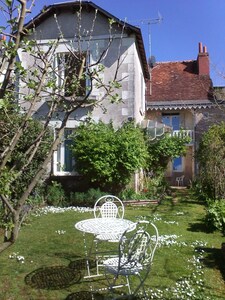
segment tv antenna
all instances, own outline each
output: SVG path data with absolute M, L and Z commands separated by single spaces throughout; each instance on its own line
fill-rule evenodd
M 148 27 L 148 41 L 149 53 L 149 57 L 150 59 L 152 54 L 151 51 L 152 44 L 151 41 L 151 25 L 156 24 L 162 23 L 163 19 L 160 13 L 158 11 L 158 18 L 152 19 L 145 19 L 133 21 L 130 23 L 136 24 L 136 26 L 140 27 L 142 25 L 147 25 Z

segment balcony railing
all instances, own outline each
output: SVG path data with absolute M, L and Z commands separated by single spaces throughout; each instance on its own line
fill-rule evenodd
M 183 130 L 174 130 L 171 132 L 172 136 L 175 136 L 183 138 L 184 137 L 188 137 L 190 138 L 190 142 L 187 144 L 193 144 L 194 142 L 194 131 L 192 130 L 185 130 L 181 129 Z

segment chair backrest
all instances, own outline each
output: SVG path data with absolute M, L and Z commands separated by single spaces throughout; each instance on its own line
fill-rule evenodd
M 178 181 L 182 181 L 183 180 L 185 176 L 184 175 L 180 175 L 182 176 L 176 177 L 177 182 Z
M 182 175 L 178 177 L 176 177 L 176 179 L 178 186 L 181 185 L 183 185 L 184 177 L 186 176 Z
M 141 268 L 149 267 L 148 274 L 150 269 L 158 242 L 158 229 L 154 224 L 147 221 L 140 221 L 136 223 L 135 231 L 125 232 L 122 236 L 119 245 L 119 256 L 124 265 L 118 267 L 123 268 L 129 265 L 131 268 L 134 267 L 143 267 Z M 119 264 L 120 266 L 120 261 Z
M 118 197 L 111 195 L 106 195 L 101 197 L 96 201 L 96 202 L 94 206 L 94 214 L 95 218 L 98 217 L 110 218 L 114 218 L 118 217 L 119 218 L 123 218 L 124 216 L 124 206 L 122 202 Z

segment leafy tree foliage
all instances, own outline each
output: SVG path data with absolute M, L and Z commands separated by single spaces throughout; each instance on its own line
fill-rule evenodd
M 129 182 L 133 173 L 137 170 L 146 166 L 146 160 L 148 156 L 147 148 L 142 130 L 131 122 L 126 123 L 120 128 L 114 130 L 113 123 L 105 124 L 103 122 L 95 123 L 90 122 L 82 125 L 76 130 L 72 150 L 76 160 L 76 168 L 78 172 L 84 175 L 92 182 L 98 183 L 99 186 L 105 188 L 110 186 L 119 189 Z
M 204 134 L 200 143 L 199 148 L 197 152 L 197 157 L 199 164 L 199 179 L 201 184 L 202 190 L 207 196 L 209 198 L 214 199 L 225 198 L 225 123 L 223 122 L 219 125 L 215 125 L 211 126 L 209 130 Z
M 23 194 L 26 189 L 27 184 L 33 177 L 37 171 L 41 163 L 43 162 L 53 140 L 53 132 L 47 127 L 40 144 L 30 162 L 27 159 L 27 153 L 31 152 L 39 141 L 39 136 L 43 129 L 43 124 L 37 120 L 29 119 L 22 135 L 15 148 L 14 154 L 5 166 L 4 170 L 2 170 L 6 181 L 0 181 L 0 193 L 4 193 L 5 188 L 8 187 L 8 191 L 14 200 L 14 206 L 16 203 L 18 198 Z M 6 114 L 4 110 L 0 110 L 0 124 L 2 129 L 0 132 L 0 153 L 2 153 L 5 148 L 10 142 L 23 121 L 23 116 L 16 110 Z
M 120 98 L 116 91 L 121 86 L 117 78 L 118 71 L 120 64 L 120 57 L 115 58 L 115 70 L 109 81 L 104 80 L 102 75 L 105 56 L 111 45 L 113 38 L 111 22 L 108 27 L 109 41 L 105 48 L 100 51 L 93 64 L 85 65 L 85 59 L 80 46 L 85 38 L 85 44 L 90 46 L 91 37 L 96 19 L 97 9 L 89 32 L 90 36 L 82 36 L 80 26 L 76 26 L 77 30 L 74 34 L 75 42 L 66 43 L 64 37 L 65 33 L 61 29 L 60 22 L 55 11 L 54 17 L 57 35 L 49 44 L 44 46 L 34 39 L 37 28 L 28 29 L 24 22 L 34 6 L 34 1 L 24 0 L 1 1 L 0 8 L 0 17 L 5 20 L 5 26 L 0 26 L 0 33 L 6 36 L 6 40 L 0 42 L 0 48 L 0 139 L 0 206 L 5 222 L 4 240 L 0 245 L 0 253 L 17 240 L 24 215 L 24 209 L 36 187 L 42 180 L 51 161 L 54 152 L 61 142 L 65 128 L 70 117 L 77 109 L 86 109 L 92 106 L 105 108 L 102 102 L 106 99 L 112 103 L 119 102 Z M 69 58 L 76 58 L 77 66 L 76 75 L 70 76 L 70 72 L 61 80 L 60 89 L 58 80 L 59 76 L 57 69 L 54 65 L 53 61 L 58 49 L 63 43 L 70 54 Z M 34 113 L 43 105 L 43 95 L 48 98 L 48 108 L 44 115 L 40 116 L 42 120 L 42 124 L 32 120 Z M 48 129 L 57 116 L 61 120 L 53 140 Z M 82 2 L 78 2 L 78 14 L 76 14 L 78 24 L 82 24 Z M 94 88 L 100 89 L 99 98 L 91 102 L 89 98 Z M 71 63 L 64 59 L 62 68 L 70 71 Z M 21 52 L 26 57 L 27 67 L 17 57 Z M 85 91 L 82 84 L 87 79 L 91 86 Z
M 225 217 L 224 219 L 225 213 L 225 201 L 222 199 L 218 200 L 209 200 L 207 201 L 206 214 L 205 220 L 208 228 L 213 231 L 217 229 L 218 230 L 220 230 L 223 234 L 224 236 L 225 232 Z
M 112 122 L 106 125 L 102 122 L 96 123 L 89 122 L 81 125 L 77 129 L 75 134 L 72 149 L 76 162 L 76 169 L 79 173 L 84 175 L 91 182 L 95 183 L 102 188 L 113 189 L 117 188 L 117 191 L 124 187 L 131 179 L 132 174 L 139 169 L 144 169 L 153 171 L 154 175 L 162 176 L 166 168 L 169 161 L 173 158 L 185 154 L 186 150 L 186 145 L 189 141 L 189 137 L 172 137 L 168 134 L 157 140 L 153 141 L 148 140 L 143 130 L 136 126 L 131 122 L 126 123 L 120 128 L 114 129 Z
M 170 134 L 166 133 L 161 139 L 157 139 L 154 141 L 149 141 L 148 144 L 148 150 L 149 154 L 148 163 L 148 169 L 152 171 L 153 171 L 154 174 L 160 174 L 160 173 L 165 171 L 168 164 L 171 159 L 177 157 L 184 155 L 185 155 L 186 151 L 186 145 L 189 141 L 189 138 L 184 136 L 185 137 L 179 136 L 171 136 Z

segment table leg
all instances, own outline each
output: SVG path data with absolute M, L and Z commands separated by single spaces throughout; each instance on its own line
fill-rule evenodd
M 84 249 L 86 261 L 87 275 L 83 277 L 85 278 L 83 279 L 94 277 L 101 276 L 104 274 L 100 274 L 99 271 L 99 264 L 98 262 L 99 258 L 97 254 L 98 250 L 97 249 L 97 243 L 95 242 L 95 238 L 93 237 L 90 249 L 88 250 L 87 242 L 86 240 L 85 231 L 83 234 L 84 245 Z M 96 274 L 91 274 L 91 272 L 90 259 L 93 252 L 93 247 L 95 247 L 95 252 L 96 266 Z M 95 243 L 95 246 L 94 245 Z
M 84 249 L 86 261 L 87 274 L 88 275 L 83 277 L 86 278 L 87 278 L 91 276 L 90 272 L 90 268 L 89 259 L 88 250 L 86 241 L 85 232 L 83 233 Z

